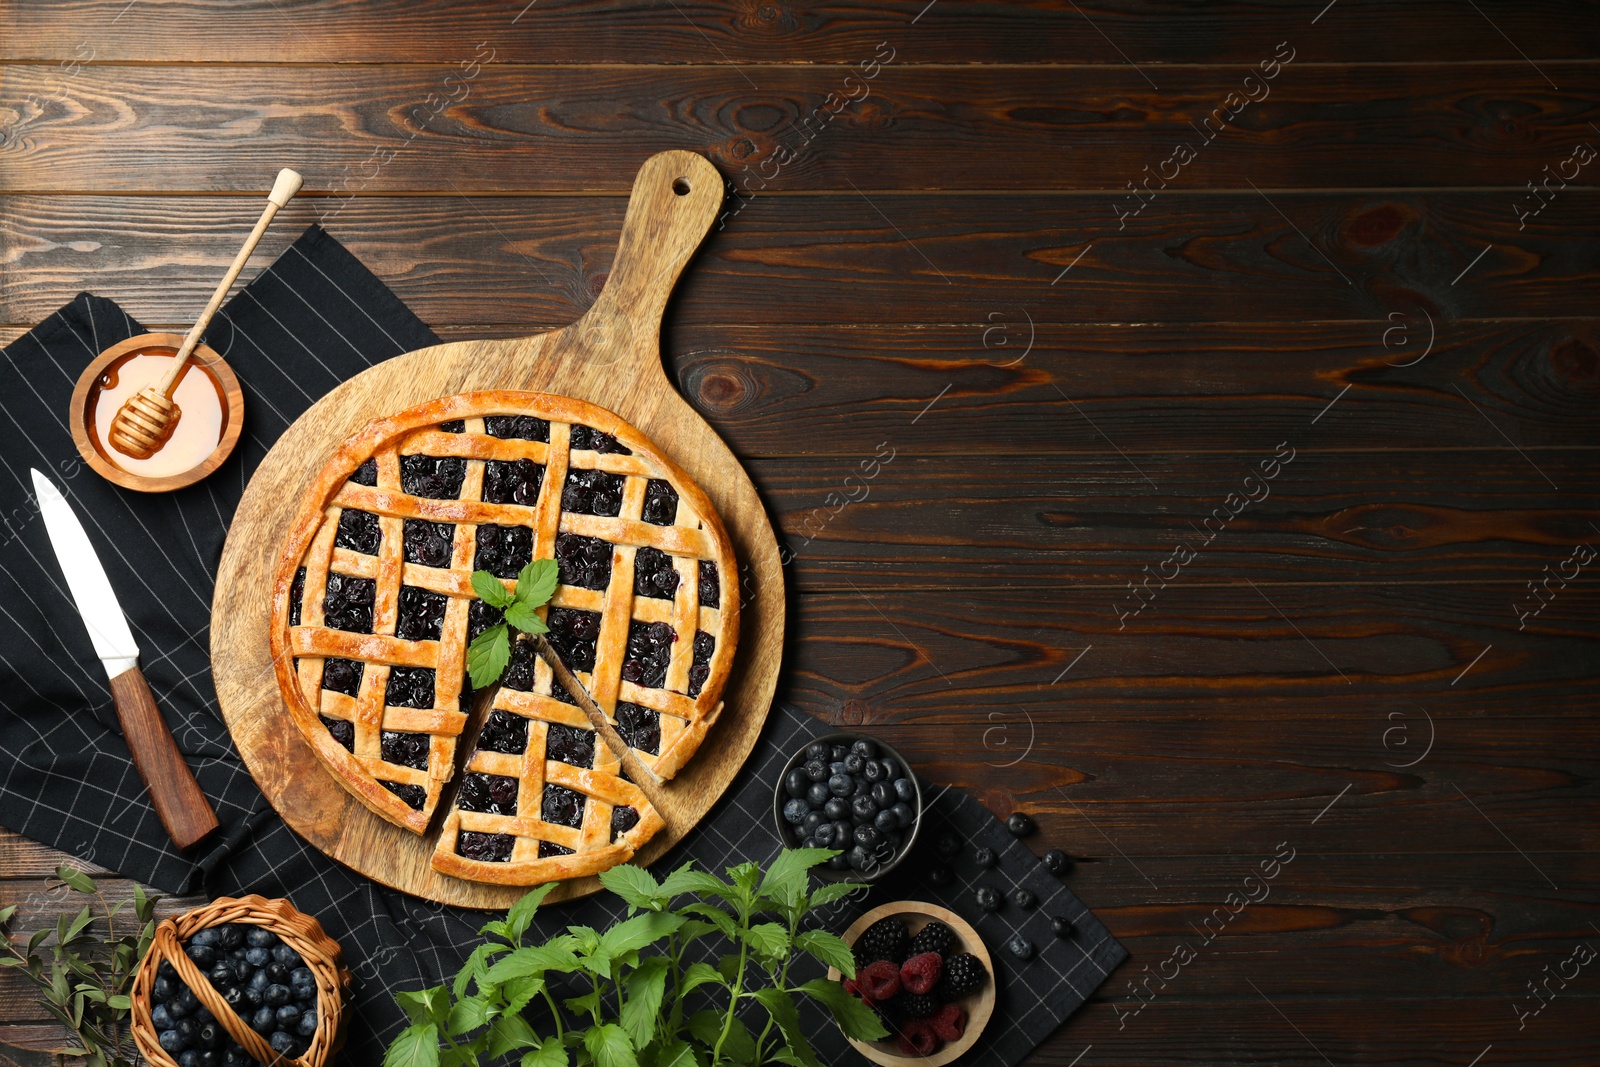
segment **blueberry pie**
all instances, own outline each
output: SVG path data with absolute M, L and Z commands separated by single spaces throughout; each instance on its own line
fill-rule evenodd
M 620 746 L 661 779 L 673 776 L 693 754 L 719 713 L 737 638 L 738 612 L 732 544 L 704 493 L 646 437 L 614 414 L 583 401 L 547 394 L 501 391 L 445 397 L 371 423 L 342 445 L 310 489 L 290 531 L 275 581 L 272 651 L 283 696 L 299 729 L 339 782 L 376 814 L 420 834 L 427 831 L 459 762 L 457 748 L 473 706 L 465 652 L 474 636 L 501 621 L 499 612 L 473 594 L 470 575 L 484 569 L 508 584 L 530 560 L 555 559 L 560 583 L 545 613 L 549 645 L 592 700 L 574 700 L 522 640 L 499 682 L 442 829 L 434 866 L 457 876 L 507 885 L 587 875 L 625 860 L 663 824 L 643 792 L 622 774 Z M 592 722 L 583 707 L 593 704 L 606 721 Z

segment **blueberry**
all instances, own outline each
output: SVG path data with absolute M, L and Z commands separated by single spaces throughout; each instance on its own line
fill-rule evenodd
M 309 1038 L 314 1036 L 318 1022 L 318 1017 L 315 1009 L 311 1008 L 301 1013 L 296 1026 L 296 1032 L 300 1037 Z
M 151 1011 L 151 1023 L 159 1031 L 171 1029 L 174 1025 L 174 1021 L 168 1012 L 166 1003 L 156 1002 Z
M 961 853 L 963 845 L 959 837 L 952 833 L 946 831 L 938 837 L 935 843 L 935 849 L 939 856 L 946 859 L 952 859 Z
M 255 1067 L 255 1062 L 241 1046 L 233 1045 L 228 1048 L 222 1061 L 223 1067 Z
M 177 1020 L 187 1017 L 192 1013 L 192 1008 L 186 1006 L 176 993 L 165 1002 L 170 1019 L 176 1025 Z
M 225 1002 L 238 1014 L 247 1002 L 247 993 L 245 989 L 236 985 L 228 987 L 223 994 Z
M 884 770 L 884 776 L 885 780 L 893 781 L 896 779 L 904 776 L 898 763 L 892 759 L 888 758 L 884 758 L 879 761 Z
M 874 759 L 878 753 L 877 745 L 871 740 L 866 738 L 859 738 L 851 744 L 851 752 L 861 756 L 866 759 Z
M 878 813 L 878 807 L 870 795 L 863 794 L 854 797 L 850 803 L 851 818 L 859 825 L 872 822 Z
M 277 1023 L 279 1028 L 287 1031 L 292 1029 L 297 1022 L 301 1013 L 299 1008 L 293 1004 L 285 1004 L 277 1009 L 276 1014 Z
M 1027 813 L 1020 811 L 1015 811 L 1006 820 L 1007 829 L 1016 837 L 1025 837 L 1033 833 L 1036 828 L 1034 821 Z
M 244 939 L 244 932 L 237 924 L 226 924 L 218 928 L 219 943 L 223 948 L 231 950 L 240 946 Z
M 299 985 L 314 985 L 315 977 L 312 971 L 303 965 L 292 969 L 290 975 L 290 980 L 292 984 Z
M 1033 893 L 1027 889 L 1018 887 L 1011 895 L 1012 902 L 1019 908 L 1025 910 L 1033 908 L 1037 902 Z
M 1068 873 L 1071 868 L 1071 861 L 1064 852 L 1058 849 L 1050 849 L 1043 858 L 1046 867 L 1051 873 L 1059 876 Z
M 866 763 L 859 754 L 853 752 L 846 756 L 843 762 L 846 773 L 854 775 L 862 772 Z
M 214 946 L 219 938 L 219 931 L 215 928 L 203 928 L 195 933 L 188 943 L 192 945 Z
M 802 849 L 810 849 L 823 847 L 810 835 L 804 835 L 800 840 L 798 847 Z
M 266 972 L 271 982 L 275 984 L 287 984 L 290 969 L 285 963 L 275 961 L 266 967 Z
M 291 998 L 291 992 L 288 986 L 280 984 L 273 984 L 266 989 L 265 1000 L 267 1005 L 274 1008 L 287 1003 Z
M 880 763 L 874 760 L 867 760 L 861 771 L 862 777 L 870 783 L 878 783 L 884 779 L 884 772 Z
M 174 1030 L 178 1034 L 184 1048 L 192 1047 L 198 1034 L 199 1028 L 195 1021 L 191 1018 L 179 1018 L 174 1026 Z
M 813 830 L 813 838 L 819 847 L 827 848 L 833 846 L 834 830 L 832 822 L 823 822 Z
M 833 832 L 835 847 L 842 849 L 847 849 L 853 834 L 853 824 L 843 818 L 833 823 Z
M 315 1006 L 317 999 L 317 988 L 312 980 L 302 983 L 297 982 L 291 986 L 294 1001 L 303 1008 Z
M 988 869 L 996 866 L 998 862 L 998 857 L 994 850 L 986 847 L 975 849 L 974 859 L 980 868 Z
M 216 1049 L 207 1049 L 200 1054 L 199 1063 L 199 1067 L 221 1067 L 223 1061 L 221 1052 Z
M 851 804 L 843 798 L 833 797 L 826 802 L 823 809 L 828 818 L 837 821 L 849 818 L 851 811 Z
M 1026 960 L 1031 958 L 1034 953 L 1034 947 L 1032 943 L 1020 934 L 1015 934 L 1007 942 L 1007 950 L 1019 959 Z
M 202 1004 L 197 1010 L 194 1016 L 197 1026 L 204 1026 L 205 1024 L 215 1022 L 215 1017 L 209 1009 Z
M 786 793 L 791 797 L 797 798 L 806 796 L 810 782 L 802 768 L 794 768 L 786 775 L 784 784 Z
M 908 803 L 914 800 L 916 796 L 915 784 L 908 778 L 898 778 L 893 781 L 893 787 L 899 800 Z
M 885 839 L 883 834 L 870 825 L 864 825 L 854 828 L 853 837 L 856 844 L 870 853 L 878 851 Z
M 892 809 L 886 809 L 878 812 L 874 818 L 872 825 L 882 833 L 887 834 L 892 832 L 899 828 L 899 821 Z
M 201 1050 L 191 1048 L 181 1053 L 178 1058 L 178 1063 L 179 1067 L 201 1067 L 201 1058 L 202 1054 Z
M 258 1033 L 264 1035 L 271 1033 L 275 1025 L 276 1016 L 274 1008 L 263 1006 L 256 1011 L 250 1021 L 250 1026 Z
M 829 746 L 824 742 L 817 741 L 809 744 L 805 752 L 807 761 L 816 760 L 826 761 L 829 756 Z
M 175 1054 L 181 1052 L 184 1046 L 179 1033 L 174 1029 L 165 1029 L 158 1032 L 158 1042 L 161 1048 L 168 1053 Z
M 949 867 L 941 864 L 929 868 L 927 875 L 927 882 L 936 887 L 948 886 L 953 880 L 953 872 Z
M 993 887 L 985 885 L 977 888 L 975 894 L 976 903 L 984 910 L 991 912 L 997 911 L 1001 905 L 1001 899 L 999 894 Z
M 258 990 L 264 992 L 267 987 L 272 984 L 267 972 L 265 969 L 256 972 L 251 978 L 248 984 L 247 988 L 253 990 Z
M 298 952 L 291 946 L 285 943 L 281 943 L 272 947 L 271 951 L 274 960 L 291 968 L 300 966 L 301 962 Z
M 259 946 L 252 946 L 246 950 L 245 960 L 253 966 L 259 968 L 268 966 L 271 962 L 271 954 L 267 948 Z
M 804 799 L 789 799 L 783 807 L 782 812 L 785 821 L 792 825 L 799 825 L 812 810 L 809 804 Z
M 200 1006 L 197 996 L 185 985 L 178 990 L 169 1003 L 169 1010 L 176 1017 L 193 1014 Z
M 296 1039 L 291 1034 L 280 1030 L 272 1032 L 268 1042 L 272 1049 L 284 1055 L 291 1055 L 297 1044 Z
M 819 826 L 827 822 L 825 813 L 813 810 L 807 813 L 800 825 L 801 832 L 809 836 L 814 835 Z
M 814 783 L 821 783 L 826 782 L 830 775 L 827 763 L 822 760 L 811 760 L 804 766 L 804 772 L 808 780 Z
M 1050 919 L 1051 928 L 1057 938 L 1067 938 L 1071 936 L 1075 928 L 1071 920 L 1063 916 L 1055 916 Z
M 174 993 L 176 988 L 175 984 L 171 979 L 164 977 L 157 977 L 152 986 L 152 999 L 157 1002 L 164 1001 L 170 998 Z
M 854 786 L 852 792 L 852 796 L 856 796 L 866 794 L 870 794 L 872 788 L 872 784 L 866 781 L 864 777 L 852 775 L 852 779 Z
M 210 982 L 219 988 L 233 984 L 236 980 L 234 970 L 229 962 L 219 962 L 213 966 L 207 975 Z
M 845 756 L 849 754 L 849 747 L 843 744 L 835 743 L 830 748 L 829 756 L 831 760 L 838 761 L 843 760 Z
M 840 871 L 849 869 L 850 865 L 846 854 L 842 852 L 828 859 L 827 865 L 830 869 Z
M 847 856 L 850 868 L 864 872 L 874 868 L 876 863 L 868 852 L 857 844 L 848 851 Z
M 257 988 L 246 988 L 244 994 L 245 1004 L 252 1008 L 259 1008 L 265 1004 L 265 987 Z
M 808 784 L 806 798 L 813 807 L 821 807 L 825 805 L 832 795 L 825 783 L 817 782 Z
M 226 1038 L 226 1032 L 220 1024 L 213 1020 L 205 1023 L 201 1026 L 197 1034 L 197 1046 L 206 1049 L 214 1049 L 219 1047 Z
M 899 828 L 903 830 L 912 828 L 916 821 L 916 816 L 909 804 L 902 801 L 895 804 L 891 810 L 895 815 Z
M 249 946 L 269 948 L 277 943 L 278 937 L 271 931 L 258 926 L 252 926 L 246 934 L 246 941 Z
M 891 808 L 897 801 L 897 797 L 892 787 L 889 783 L 881 781 L 872 785 L 870 792 L 873 799 L 879 808 Z

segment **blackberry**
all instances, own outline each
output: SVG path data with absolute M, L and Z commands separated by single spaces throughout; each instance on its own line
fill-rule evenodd
M 378 516 L 372 513 L 348 508 L 340 512 L 335 538 L 336 547 L 368 555 L 377 555 L 382 538 Z
M 475 569 L 487 571 L 498 578 L 515 579 L 533 558 L 533 531 L 528 527 L 484 524 L 477 527 Z
M 561 502 L 562 509 L 570 513 L 603 516 L 617 516 L 620 512 L 624 481 L 623 476 L 602 471 L 577 468 L 569 468 Z
M 592 768 L 595 754 L 595 733 L 591 730 L 577 728 L 561 724 L 552 724 L 548 727 L 546 757 L 575 767 Z
M 696 631 L 693 643 L 693 658 L 688 677 L 688 695 L 695 698 L 699 695 L 710 675 L 710 663 L 715 647 L 715 638 L 705 631 Z
M 396 637 L 407 640 L 440 640 L 448 599 L 445 595 L 413 586 L 402 586 L 399 592 Z
M 903 1019 L 925 1019 L 934 1014 L 940 1006 L 940 1002 L 931 994 L 916 994 L 903 991 L 891 1001 L 893 1010 Z
M 634 587 L 635 595 L 652 598 L 670 600 L 675 594 L 681 577 L 674 567 L 671 556 L 647 545 L 638 549 L 635 559 L 635 576 Z
M 354 733 L 354 727 L 351 722 L 330 718 L 326 716 L 318 716 L 335 741 L 353 753 Z
M 472 860 L 491 862 L 506 862 L 510 860 L 515 838 L 510 835 L 481 833 L 469 831 L 461 831 L 458 836 L 457 854 Z
M 515 778 L 478 772 L 468 772 L 463 778 L 457 802 L 461 810 L 511 816 L 517 815 L 518 782 Z
M 570 437 L 570 447 L 574 450 L 591 450 L 601 453 L 631 455 L 631 450 L 621 444 L 613 437 L 587 426 L 581 425 L 572 425 Z
M 379 779 L 379 783 L 392 792 L 414 810 L 421 810 L 426 800 L 426 791 L 420 786 L 393 782 Z
M 466 461 L 458 457 L 433 457 L 417 454 L 400 456 L 401 487 L 406 493 L 416 496 L 437 499 L 454 499 L 458 497 L 466 471 Z
M 387 762 L 416 769 L 427 769 L 431 737 L 427 734 L 390 731 L 382 731 L 380 745 L 382 758 Z
M 373 607 L 375 595 L 375 583 L 373 579 L 342 575 L 330 571 L 325 589 L 324 610 L 324 624 L 330 628 L 359 633 L 371 633 L 373 625 Z
M 679 503 L 679 496 L 669 482 L 658 479 L 651 479 L 647 482 L 641 519 L 645 522 L 661 526 L 672 525 L 675 520 Z
M 716 563 L 710 560 L 699 560 L 699 599 L 702 606 L 715 607 L 720 607 L 720 587 L 719 574 Z
M 549 422 L 538 417 L 501 415 L 485 417 L 485 430 L 489 435 L 504 439 L 517 439 L 547 442 L 549 438 Z
M 672 645 L 677 638 L 671 626 L 666 622 L 647 623 L 632 619 L 630 624 L 626 651 L 621 673 L 624 680 L 650 688 L 659 688 L 664 685 Z M 590 652 L 590 666 L 583 669 L 592 669 L 593 656 Z
M 407 518 L 402 522 L 404 562 L 433 567 L 446 567 L 450 562 L 455 528 L 453 524 L 432 522 L 427 520 Z
M 376 486 L 378 473 L 375 459 L 369 458 L 360 465 L 349 477 L 349 481 L 363 486 Z
M 937 993 L 946 1001 L 958 999 L 971 994 L 982 988 L 989 977 L 979 958 L 970 953 L 960 953 L 946 958 Z
M 544 467 L 526 458 L 513 461 L 486 460 L 483 487 L 483 500 L 490 503 L 515 504 L 532 507 L 537 501 L 544 474 Z
M 625 701 L 619 701 L 614 714 L 618 733 L 630 747 L 654 755 L 660 752 L 660 713 L 654 709 L 644 707 Z
M 432 709 L 435 701 L 435 672 L 433 668 L 415 667 L 393 667 L 391 671 L 385 694 L 385 703 L 390 706 L 420 709 Z
M 612 544 L 601 539 L 568 533 L 561 533 L 555 538 L 554 557 L 558 564 L 560 584 L 602 591 L 609 585 L 612 563 Z
M 322 688 L 354 697 L 358 694 L 359 688 L 364 672 L 364 662 L 335 657 L 330 657 L 324 661 Z
M 908 951 L 908 956 L 915 956 L 923 953 L 932 952 L 942 956 L 947 954 L 955 942 L 954 931 L 947 925 L 940 921 L 934 920 L 925 925 L 911 941 Z
M 871 963 L 881 960 L 888 960 L 897 964 L 905 960 L 910 939 L 904 923 L 898 919 L 890 917 L 879 920 L 868 927 L 855 942 L 852 949 L 858 971 Z

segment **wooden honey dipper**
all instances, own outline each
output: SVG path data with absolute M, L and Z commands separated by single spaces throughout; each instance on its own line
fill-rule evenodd
M 216 312 L 276 214 L 301 189 L 302 176 L 286 167 L 280 171 L 268 196 L 268 204 L 203 311 L 186 336 L 171 365 L 162 377 L 130 397 L 117 412 L 107 435 L 108 442 L 118 451 L 138 459 L 148 458 L 161 448 L 170 437 L 181 415 L 181 410 L 171 397 L 189 358 Z

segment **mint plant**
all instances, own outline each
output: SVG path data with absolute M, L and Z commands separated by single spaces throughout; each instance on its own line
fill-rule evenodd
M 534 889 L 479 932 L 485 936 L 451 984 L 395 994 L 411 1022 L 388 1047 L 384 1067 L 462 1067 L 516 1056 L 520 1067 L 712 1067 L 777 1063 L 798 1067 L 818 1067 L 819 1062 L 801 1027 L 796 998 L 809 997 L 825 1007 L 848 1037 L 879 1040 L 887 1033 L 874 1011 L 825 977 L 790 985 L 790 965 L 801 952 L 854 977 L 853 955 L 841 938 L 825 930 L 800 928 L 807 914 L 860 888 L 852 883 L 826 883 L 811 892 L 807 872 L 838 853 L 821 848 L 784 851 L 765 872 L 751 862 L 726 869 L 728 881 L 686 864 L 659 881 L 643 868 L 622 864 L 599 875 L 604 886 L 627 903 L 629 917 L 603 931 L 576 925 L 538 945 L 523 944 L 527 930 L 553 883 Z
M 508 592 L 499 578 L 487 571 L 477 570 L 471 574 L 471 584 L 480 599 L 503 612 L 505 621 L 483 631 L 469 645 L 467 656 L 468 671 L 474 688 L 485 688 L 499 679 L 510 659 L 510 628 L 530 634 L 545 634 L 549 629 L 536 610 L 549 602 L 557 586 L 559 565 L 552 559 L 533 560 L 521 570 L 516 581 L 515 592 Z

